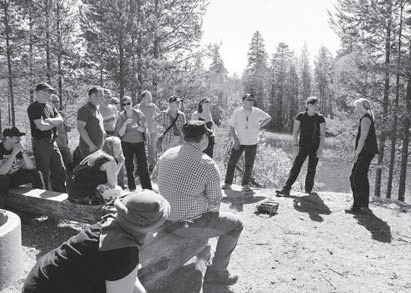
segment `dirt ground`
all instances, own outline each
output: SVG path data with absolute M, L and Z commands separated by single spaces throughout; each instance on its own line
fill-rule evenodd
M 221 210 L 234 212 L 243 220 L 245 227 L 230 263 L 229 269 L 240 276 L 238 282 L 230 287 L 213 285 L 201 285 L 201 266 L 190 263 L 172 275 L 162 290 L 157 290 L 156 293 L 226 293 L 231 292 L 244 293 L 295 292 L 411 292 L 411 279 L 409 275 L 411 271 L 411 206 L 384 201 L 373 201 L 370 214 L 354 216 L 345 213 L 344 209 L 350 206 L 351 198 L 349 194 L 341 193 L 320 192 L 309 195 L 301 193 L 293 193 L 291 198 L 276 198 L 273 190 L 256 190 L 253 196 L 244 198 L 239 191 L 240 187 L 235 185 L 234 190 L 225 194 Z M 78 231 L 82 227 L 74 222 L 59 221 L 20 213 L 22 220 L 22 233 L 24 260 L 20 279 L 1 292 L 20 292 L 24 278 L 39 257 Z M 270 197 L 279 203 L 278 213 L 273 216 L 255 214 L 256 205 Z M 215 239 L 210 242 L 215 247 Z

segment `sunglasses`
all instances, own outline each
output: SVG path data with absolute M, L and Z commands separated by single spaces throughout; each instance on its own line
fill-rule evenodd
M 245 100 L 252 102 L 255 100 L 253 99 L 248 98 Z
M 59 101 L 51 101 L 51 103 L 59 103 Z
M 131 103 L 124 103 L 121 105 L 126 106 L 131 105 Z

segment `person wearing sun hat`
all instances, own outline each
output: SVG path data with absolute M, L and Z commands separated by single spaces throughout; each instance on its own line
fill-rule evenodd
M 138 277 L 139 250 L 144 244 L 147 234 L 159 228 L 166 220 L 169 215 L 170 209 L 169 203 L 161 195 L 149 190 L 145 190 L 138 192 L 133 192 L 121 198 L 116 199 L 114 205 L 117 213 L 106 215 L 100 222 L 85 229 L 39 259 L 24 282 L 23 293 L 48 293 L 54 292 L 65 293 L 74 292 L 79 293 L 84 292 L 131 293 L 146 292 Z
M 25 135 L 25 134 L 15 127 L 9 127 L 4 129 L 3 134 L 3 141 L 0 142 L 0 208 L 4 205 L 3 201 L 6 193 L 10 187 L 14 187 L 23 184 L 32 182 L 32 188 L 44 189 L 44 184 L 41 172 L 36 169 L 32 160 L 21 143 L 21 137 Z

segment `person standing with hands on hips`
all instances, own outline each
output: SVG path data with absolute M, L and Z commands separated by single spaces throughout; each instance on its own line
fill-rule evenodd
M 354 152 L 352 155 L 353 166 L 350 178 L 351 187 L 353 194 L 353 204 L 350 209 L 344 210 L 348 213 L 354 214 L 368 211 L 369 199 L 369 186 L 368 173 L 370 164 L 373 158 L 378 152 L 378 148 L 375 130 L 374 119 L 374 115 L 368 100 L 363 98 L 361 98 L 354 101 L 355 113 L 361 117 L 359 122 L 358 131 L 355 140 L 355 147 Z
M 235 110 L 229 122 L 230 129 L 230 133 L 233 139 L 234 143 L 227 166 L 227 170 L 225 179 L 225 183 L 222 187 L 222 189 L 230 189 L 233 180 L 235 167 L 243 151 L 245 151 L 245 168 L 242 180 L 242 191 L 247 193 L 252 191 L 249 185 L 249 181 L 251 177 L 257 149 L 258 137 L 259 130 L 271 121 L 271 116 L 260 109 L 253 106 L 254 99 L 254 95 L 247 94 L 242 97 L 243 106 L 240 108 Z
M 305 183 L 305 192 L 309 194 L 312 192 L 316 170 L 319 159 L 322 155 L 325 136 L 325 119 L 321 114 L 317 113 L 318 99 L 314 97 L 308 97 L 306 101 L 306 111 L 298 113 L 294 122 L 293 135 L 293 148 L 296 155 L 288 179 L 282 189 L 283 190 L 276 190 L 277 196 L 290 196 L 290 191 L 293 184 L 297 179 L 307 155 L 309 158 L 307 172 Z

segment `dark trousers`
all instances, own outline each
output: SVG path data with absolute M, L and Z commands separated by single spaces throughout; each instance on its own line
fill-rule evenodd
M 152 189 L 151 181 L 150 180 L 149 173 L 147 165 L 147 159 L 145 151 L 145 146 L 144 142 L 134 143 L 122 142 L 122 147 L 125 158 L 125 165 L 127 174 L 128 184 L 129 189 L 132 190 L 136 189 L 134 174 L 134 155 L 137 159 L 137 172 L 140 178 L 141 185 L 143 189 Z
M 242 153 L 245 152 L 245 168 L 242 180 L 242 184 L 243 186 L 248 184 L 252 174 L 254 162 L 255 160 L 257 148 L 257 144 L 253 145 L 240 145 L 238 149 L 232 148 L 229 160 L 228 162 L 226 175 L 225 180 L 225 184 L 232 184 L 236 164 L 239 160 Z
M 350 182 L 354 200 L 353 205 L 355 207 L 368 207 L 369 201 L 369 193 L 370 189 L 369 186 L 368 173 L 370 164 L 375 154 L 360 154 L 358 157 L 356 162 L 354 163 L 350 177 Z
M 297 155 L 293 163 L 288 179 L 282 189 L 289 191 L 296 180 L 297 179 L 306 158 L 309 157 L 306 179 L 305 180 L 305 191 L 310 192 L 312 191 L 314 184 L 314 180 L 316 171 L 316 167 L 318 163 L 319 159 L 316 154 L 317 150 L 317 147 L 300 147 Z
M 44 178 L 44 182 L 47 189 L 49 189 L 48 178 L 50 175 L 51 187 L 52 190 L 58 192 L 66 192 L 65 183 L 66 176 L 66 172 L 62 156 L 56 142 L 40 139 L 41 140 L 33 139 L 32 143 L 34 155 L 36 162 L 36 166 L 42 173 Z
M 209 143 L 207 147 L 203 152 L 204 153 L 210 156 L 211 159 L 213 156 L 213 151 L 215 143 L 215 138 L 214 136 L 210 136 L 209 139 Z
M 10 187 L 16 187 L 20 185 L 28 183 L 32 183 L 32 188 L 46 189 L 45 188 L 43 177 L 40 171 L 36 169 L 24 169 L 22 168 L 12 174 L 0 175 L 0 207 L 4 206 L 4 197 Z

